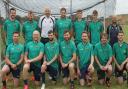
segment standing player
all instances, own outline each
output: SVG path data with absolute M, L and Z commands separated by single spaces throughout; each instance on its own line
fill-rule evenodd
M 102 22 L 99 21 L 97 17 L 98 17 L 98 13 L 95 9 L 93 12 L 93 19 L 89 24 L 88 30 L 89 32 L 90 40 L 92 45 L 94 46 L 98 43 L 100 42 L 100 36 L 104 29 L 103 26 Z
M 38 30 L 38 26 L 37 22 L 33 19 L 34 17 L 34 15 L 32 11 L 29 11 L 28 14 L 27 18 L 29 19 L 23 23 L 23 29 L 22 29 L 24 40 L 25 38 L 25 44 L 26 44 L 33 40 L 33 37 L 32 36 L 34 31 L 37 30 Z
M 17 19 L 16 21 L 16 9 L 12 8 L 11 7 L 10 12 L 9 19 L 5 20 L 3 27 L 4 33 L 4 38 L 6 38 L 6 46 L 7 46 L 12 43 L 13 43 L 13 33 L 16 32 L 20 32 L 20 23 Z
M 6 51 L 5 62 L 6 63 L 3 67 L 1 71 L 1 75 L 2 79 L 3 87 L 2 89 L 6 89 L 6 82 L 5 78 L 6 74 L 11 73 L 12 73 L 14 81 L 14 87 L 17 88 L 19 84 L 20 73 L 21 69 L 21 64 L 23 60 L 24 49 L 23 45 L 19 43 L 19 33 L 18 32 L 14 32 L 13 35 L 13 43 L 9 44 Z
M 60 13 L 61 16 L 60 19 L 59 18 L 56 22 L 56 26 L 55 24 L 56 30 L 55 28 L 56 32 L 58 41 L 60 44 L 64 39 L 63 35 L 66 29 L 67 30 L 71 32 L 72 30 L 72 23 L 70 18 L 69 20 L 66 16 L 66 9 L 65 8 L 61 8 Z
M 41 42 L 44 44 L 48 42 L 49 41 L 48 34 L 48 33 L 51 29 L 53 32 L 54 29 L 55 19 L 52 15 L 51 17 L 51 10 L 49 8 L 45 8 L 44 15 L 45 16 L 41 16 L 39 20 L 39 25 L 38 23 L 40 30 L 41 28 Z
M 82 10 L 77 10 L 77 20 L 74 22 L 73 27 L 74 32 L 75 42 L 76 45 L 80 43 L 81 42 L 82 42 L 81 36 L 83 31 L 84 32 L 86 30 L 87 26 L 85 19 L 82 19 L 82 13 L 83 15 Z
M 113 16 L 112 19 L 112 23 L 108 26 L 107 31 L 108 37 L 109 35 L 109 41 L 112 48 L 114 44 L 114 43 L 118 42 L 118 40 L 117 36 L 119 31 L 122 31 L 122 27 L 117 23 L 117 21 L 116 17 Z

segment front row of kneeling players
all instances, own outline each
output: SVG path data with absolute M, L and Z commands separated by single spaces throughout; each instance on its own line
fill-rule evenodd
M 94 48 L 94 46 L 90 44 L 87 32 L 83 32 L 82 35 L 82 42 L 77 45 L 77 48 L 73 40 L 71 40 L 70 32 L 65 30 L 64 35 L 64 41 L 62 41 L 59 45 L 55 38 L 54 32 L 50 31 L 48 32 L 49 42 L 45 44 L 45 47 L 40 41 L 40 34 L 38 31 L 34 31 L 33 34 L 33 41 L 25 45 L 25 47 L 21 44 L 19 42 L 19 33 L 15 32 L 13 35 L 13 43 L 8 46 L 7 48 L 5 61 L 6 63 L 3 67 L 0 74 L 1 74 L 3 85 L 3 89 L 6 89 L 6 84 L 5 75 L 11 72 L 13 76 L 14 82 L 14 86 L 18 88 L 21 68 L 21 65 L 24 58 L 23 75 L 24 85 L 24 89 L 28 89 L 29 88 L 28 84 L 29 72 L 33 71 L 35 79 L 35 83 L 36 85 L 40 85 L 40 78 L 42 81 L 42 85 L 41 89 L 45 89 L 45 72 L 48 72 L 49 74 L 52 78 L 53 83 L 56 83 L 58 75 L 58 70 L 59 68 L 58 63 L 62 64 L 61 65 L 63 76 L 63 84 L 67 84 L 70 79 L 70 89 L 74 89 L 74 80 L 76 73 L 76 68 L 77 70 L 77 75 L 79 75 L 80 83 L 81 86 L 85 85 L 85 78 L 88 86 L 92 85 L 92 82 L 93 78 L 92 78 L 94 71 L 94 64 L 96 64 L 95 69 L 97 72 L 98 79 L 100 84 L 104 84 L 105 82 L 109 87 L 110 85 L 110 78 L 112 74 L 112 63 L 114 59 L 114 61 L 116 65 L 115 69 L 115 73 L 119 84 L 123 84 L 123 72 L 125 69 L 128 70 L 128 46 L 123 40 L 124 33 L 122 31 L 118 33 L 118 42 L 114 44 L 113 49 L 113 53 L 111 47 L 108 43 L 108 38 L 107 34 L 103 33 L 101 36 L 100 43 L 97 43 Z M 43 60 L 43 64 L 41 64 L 40 60 Z M 94 58 L 95 60 L 96 63 L 94 63 Z

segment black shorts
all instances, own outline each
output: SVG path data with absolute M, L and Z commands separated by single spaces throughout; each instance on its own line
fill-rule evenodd
M 119 71 L 121 70 L 118 70 L 117 66 L 115 66 L 115 76 L 118 77 L 123 77 L 123 73 L 125 69 L 126 71 L 126 66 L 127 62 L 124 66 L 123 70 Z
M 88 65 L 86 65 L 86 66 L 80 69 L 80 75 L 81 73 L 80 78 L 81 79 L 85 79 L 85 76 L 88 72 Z
M 12 74 L 14 78 L 18 78 L 19 79 L 20 78 L 21 66 L 18 66 L 16 70 L 12 69 L 10 65 L 8 65 L 10 70 L 10 71 L 7 75 L 11 73 L 12 73 Z
M 102 69 L 98 69 L 97 72 L 97 74 L 98 80 L 105 79 L 106 75 L 105 71 L 101 70 Z
M 34 75 L 35 81 L 40 81 L 41 72 L 41 68 L 37 67 L 35 64 L 31 63 L 30 65 L 30 69 L 29 72 L 33 71 Z
M 52 78 L 53 79 L 57 79 L 58 71 L 59 70 L 49 65 L 48 67 L 47 65 L 47 71 Z
M 66 68 L 62 68 L 63 76 L 64 79 L 66 76 L 66 78 L 69 77 L 69 68 L 67 66 Z

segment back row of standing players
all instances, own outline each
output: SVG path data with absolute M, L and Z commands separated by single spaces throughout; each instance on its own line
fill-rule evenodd
M 82 18 L 82 10 L 78 10 L 77 13 L 77 19 L 73 22 L 72 23 L 71 19 L 66 18 L 66 10 L 65 8 L 61 8 L 60 13 L 60 18 L 55 21 L 55 18 L 51 16 L 51 12 L 50 9 L 46 8 L 45 11 L 45 15 L 40 17 L 39 22 L 37 22 L 33 20 L 33 16 L 34 16 L 32 12 L 28 12 L 28 21 L 24 22 L 22 28 L 23 36 L 25 40 L 25 56 L 24 58 L 26 63 L 23 68 L 24 84 L 25 84 L 24 89 L 28 89 L 28 80 L 27 82 L 28 75 L 27 71 L 29 70 L 33 70 L 34 72 L 36 82 L 34 83 L 38 84 L 40 79 L 38 74 L 41 74 L 39 73 L 35 73 L 40 71 L 41 70 L 42 74 L 42 85 L 41 89 L 44 89 L 45 85 L 45 77 L 44 73 L 46 69 L 48 70 L 53 81 L 56 81 L 57 71 L 57 66 L 55 62 L 55 59 L 57 59 L 59 53 L 58 48 L 59 50 L 58 45 L 60 45 L 60 52 L 61 56 L 59 57 L 59 61 L 61 65 L 64 76 L 63 82 L 66 84 L 69 76 L 70 74 L 71 89 L 74 89 L 74 65 L 75 67 L 74 62 L 76 58 L 76 53 L 77 55 L 79 60 L 79 62 L 77 66 L 77 71 L 80 76 L 80 84 L 84 86 L 84 77 L 86 74 L 86 78 L 89 86 L 90 84 L 91 86 L 91 80 L 92 80 L 91 76 L 93 71 L 94 71 L 93 65 L 94 57 L 93 55 L 95 54 L 95 60 L 99 67 L 97 70 L 98 78 L 101 85 L 104 81 L 104 77 L 106 82 L 109 86 L 109 80 L 111 75 L 112 69 L 111 63 L 112 61 L 112 48 L 114 44 L 115 43 L 123 37 L 124 33 L 122 32 L 122 28 L 116 23 L 116 19 L 117 18 L 113 17 L 112 24 L 110 24 L 107 30 L 107 33 L 110 39 L 110 46 L 107 42 L 107 36 L 106 34 L 102 34 L 104 30 L 103 23 L 98 20 L 97 15 L 98 17 L 98 13 L 95 9 L 92 14 L 93 20 L 88 24 L 88 26 L 86 21 Z M 15 40 L 14 34 L 16 34 L 16 32 L 20 32 L 20 24 L 15 18 L 16 14 L 16 10 L 14 8 L 10 9 L 10 18 L 6 20 L 3 26 L 3 30 L 5 31 L 6 43 L 7 48 L 6 53 L 6 58 L 9 57 L 11 61 L 8 61 L 5 70 L 8 64 L 10 66 L 8 67 L 10 71 L 17 66 L 20 65 L 21 61 L 13 63 L 14 59 L 18 59 L 18 55 L 13 55 L 13 50 L 15 54 L 14 48 L 19 50 L 22 49 L 21 45 L 16 46 L 14 43 L 14 38 Z M 122 79 L 121 77 L 122 75 L 122 71 L 125 65 L 128 68 L 127 60 L 126 59 L 128 56 L 128 47 L 126 43 L 125 42 L 121 42 L 121 44 L 116 43 L 113 49 L 116 56 L 115 56 L 117 60 L 115 60 L 117 67 L 118 76 L 116 77 L 119 77 L 119 83 Z M 38 61 L 42 59 L 41 53 L 42 55 L 45 51 L 45 55 L 46 59 L 43 63 L 42 68 L 41 66 L 41 65 Z M 49 43 L 51 38 L 52 42 L 54 37 L 53 38 L 54 33 L 52 32 L 53 30 L 58 41 L 59 42 L 53 44 Z M 37 29 L 41 34 L 41 40 L 40 40 L 45 46 L 45 47 L 40 43 L 34 41 L 38 40 L 38 35 Z M 18 77 L 17 71 L 14 72 L 13 77 L 18 79 L 17 75 Z M 72 37 L 74 37 L 74 42 L 68 39 Z M 3 79 L 3 86 L 5 87 L 6 83 Z M 88 40 L 88 39 L 88 35 L 90 39 L 90 44 Z M 33 59 L 34 60 L 29 61 L 27 60 L 29 59 Z M 13 83 L 17 85 L 17 81 Z M 94 54 L 93 52 L 93 48 L 95 49 Z M 77 47 L 77 54 L 76 52 L 76 45 Z M 105 71 L 107 75 L 106 77 L 105 75 Z M 40 69 L 36 67 L 41 67 Z M 12 56 L 12 60 L 11 60 L 11 56 Z M 101 43 L 100 41 L 101 38 Z M 101 44 L 106 44 L 104 45 Z

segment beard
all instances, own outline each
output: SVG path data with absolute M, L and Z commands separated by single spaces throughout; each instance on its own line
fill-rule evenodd
M 54 39 L 55 38 L 50 38 L 49 41 L 53 41 Z

